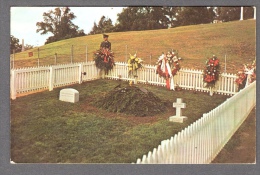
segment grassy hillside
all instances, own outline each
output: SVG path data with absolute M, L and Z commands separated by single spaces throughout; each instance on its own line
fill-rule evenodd
M 151 64 L 155 64 L 158 57 L 162 52 L 166 52 L 171 49 L 178 50 L 179 56 L 183 58 L 182 67 L 197 69 L 203 69 L 206 58 L 211 57 L 213 53 L 218 56 L 222 64 L 223 71 L 224 69 L 225 54 L 227 57 L 227 72 L 235 72 L 244 64 L 251 63 L 251 61 L 255 59 L 256 53 L 256 20 L 246 20 L 244 21 L 238 21 L 215 24 L 209 24 L 185 26 L 174 28 L 157 30 L 139 31 L 108 33 L 110 35 L 109 39 L 112 44 L 112 50 L 114 51 L 116 61 L 126 61 L 126 44 L 127 46 L 127 53 L 134 54 L 137 50 L 137 55 L 145 60 L 145 63 L 150 64 L 150 54 L 151 56 Z M 101 34 L 93 35 L 64 40 L 46 45 L 40 47 L 40 65 L 49 65 L 54 64 L 54 54 L 58 53 L 57 63 L 69 63 L 71 58 L 71 45 L 73 45 L 74 62 L 79 62 L 86 61 L 86 45 L 88 49 L 87 53 L 88 60 L 92 60 L 94 51 L 99 48 L 102 38 Z M 37 56 L 38 58 L 37 48 L 34 49 L 15 54 L 15 67 L 37 66 Z M 27 52 L 34 52 L 34 56 L 29 58 Z

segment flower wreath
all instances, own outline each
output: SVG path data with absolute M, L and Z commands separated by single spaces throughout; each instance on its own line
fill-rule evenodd
M 97 68 L 102 69 L 100 70 L 105 70 L 105 74 L 107 74 L 109 70 L 112 70 L 114 65 L 115 65 L 114 58 L 114 53 L 110 50 L 106 48 L 101 48 L 103 49 L 97 50 L 94 54 L 94 60 Z
M 237 80 L 236 78 L 235 82 L 238 86 L 238 88 L 239 90 L 244 88 L 246 83 L 246 80 L 247 76 L 244 71 L 238 71 L 237 76 Z
M 156 64 L 157 64 L 156 73 L 157 74 L 159 74 L 159 76 L 165 78 L 165 79 L 170 78 L 171 75 L 174 76 L 175 76 L 180 69 L 181 69 L 179 61 L 182 59 L 180 58 L 178 58 L 178 54 L 173 52 L 168 52 L 165 56 L 164 53 L 160 56 Z M 166 60 L 170 67 L 171 74 L 165 72 L 165 71 L 162 70 L 162 65 L 164 60 L 162 59 L 166 59 Z
M 128 60 L 128 68 L 129 72 L 127 73 L 131 76 L 132 74 L 135 78 L 137 75 L 136 76 L 137 72 L 138 69 L 143 67 L 142 62 L 144 61 L 140 58 L 137 58 L 136 54 L 133 55 L 133 56 L 130 54 L 129 53 L 130 57 Z
M 220 66 L 218 58 L 214 55 L 213 56 L 213 57 L 208 59 L 206 62 L 206 66 L 204 70 L 204 73 L 203 80 L 206 84 L 205 88 L 206 87 L 215 87 L 216 80 L 217 81 L 218 81 L 220 72 Z
M 243 70 L 238 71 L 237 76 L 237 80 L 236 78 L 235 82 L 238 86 L 238 88 L 239 90 L 244 88 L 246 86 L 247 80 L 249 78 L 248 82 L 249 84 L 256 80 L 256 68 L 255 59 L 251 65 L 247 64 L 246 66 L 245 64 Z M 248 77 L 249 75 L 251 77 Z

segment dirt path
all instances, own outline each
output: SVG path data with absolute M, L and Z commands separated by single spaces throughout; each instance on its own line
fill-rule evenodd
M 238 130 L 232 137 L 230 141 L 227 143 L 223 149 L 213 161 L 212 163 L 256 163 L 256 111 L 257 110 L 253 109 L 248 117 Z

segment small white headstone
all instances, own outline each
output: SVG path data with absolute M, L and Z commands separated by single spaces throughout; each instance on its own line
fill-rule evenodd
M 175 116 L 171 116 L 169 119 L 169 121 L 173 122 L 177 122 L 182 123 L 186 120 L 187 120 L 187 117 L 186 116 L 182 116 L 182 112 L 181 110 L 182 108 L 186 108 L 186 103 L 182 103 L 182 99 L 181 98 L 177 98 L 177 102 L 175 103 L 173 103 L 173 107 L 177 108 L 176 109 L 176 114 Z
M 79 101 L 79 92 L 76 90 L 72 88 L 65 88 L 67 89 L 62 89 L 60 92 L 59 100 L 63 101 L 68 102 L 74 103 Z

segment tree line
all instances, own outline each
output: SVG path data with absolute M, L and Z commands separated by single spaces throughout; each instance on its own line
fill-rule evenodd
M 239 20 L 240 18 L 241 7 L 129 7 L 123 8 L 122 12 L 117 15 L 117 22 L 113 26 L 112 20 L 104 16 L 101 17 L 98 23 L 94 22 L 92 29 L 88 34 L 84 34 L 84 30 L 80 30 L 77 25 L 73 24 L 72 20 L 76 18 L 75 14 L 71 11 L 69 7 L 62 8 L 58 7 L 53 10 L 43 13 L 43 21 L 36 23 L 37 28 L 36 32 L 42 35 L 52 32 L 52 36 L 48 37 L 45 44 L 65 39 L 88 35 L 99 34 L 109 32 L 135 31 L 146 30 L 151 30 L 171 28 L 180 26 L 202 24 L 211 23 L 215 20 L 220 20 L 224 22 Z M 16 53 L 17 52 L 21 51 L 21 45 L 19 45 L 19 41 L 20 40 L 11 35 L 10 50 L 11 54 L 15 48 Z M 253 18 L 253 14 L 254 12 L 253 7 L 244 7 L 244 11 L 243 15 L 245 19 Z
M 224 22 L 239 20 L 240 18 L 241 7 L 127 7 L 118 15 L 117 22 L 114 26 L 110 19 L 103 16 L 98 23 L 99 24 L 94 23 L 92 30 L 88 33 L 89 35 L 107 32 L 135 31 L 144 30 L 150 30 L 161 29 L 172 28 L 180 26 L 202 24 L 211 23 L 215 20 L 220 20 Z M 243 15 L 245 19 L 253 18 L 253 14 L 254 12 L 253 7 L 244 7 Z

